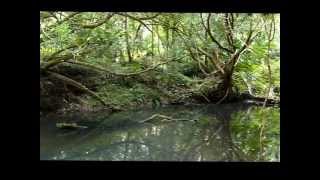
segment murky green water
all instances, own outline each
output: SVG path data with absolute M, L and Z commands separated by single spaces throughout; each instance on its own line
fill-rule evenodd
M 280 108 L 266 108 L 250 106 L 245 104 L 237 103 L 236 104 L 189 106 L 173 106 L 163 107 L 156 109 L 142 109 L 134 111 L 122 112 L 114 114 L 108 117 L 105 113 L 101 112 L 92 114 L 70 114 L 64 117 L 50 116 L 44 119 L 40 119 L 40 160 L 91 160 L 124 161 L 280 161 Z M 175 118 L 196 119 L 199 121 L 164 122 L 138 123 L 138 122 L 151 116 L 156 113 L 161 114 Z M 90 128 L 74 131 L 68 131 L 55 128 L 55 121 L 69 121 L 71 120 L 82 120 L 79 124 L 88 126 Z

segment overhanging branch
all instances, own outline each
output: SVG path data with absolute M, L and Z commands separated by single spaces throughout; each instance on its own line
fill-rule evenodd
M 153 19 L 160 15 L 160 13 L 158 13 L 152 16 L 146 17 L 140 17 L 137 19 L 144 20 L 148 20 Z
M 234 44 L 234 39 L 232 30 L 233 28 L 232 29 L 233 20 L 229 14 L 227 13 L 225 14 L 224 25 L 226 34 L 226 38 L 229 45 L 232 49 L 233 52 L 237 51 L 236 50 L 236 48 Z
M 227 66 L 232 74 L 233 68 L 234 70 L 234 65 L 236 64 L 239 59 L 241 54 L 247 49 L 252 42 L 254 38 L 259 34 L 257 33 L 254 37 L 253 34 L 253 30 L 251 26 L 250 25 L 250 29 L 246 40 L 242 47 L 238 50 L 236 50 L 236 51 L 231 57 L 227 65 Z
M 145 27 L 151 32 L 153 32 L 141 19 L 137 18 L 126 13 L 114 13 L 125 17 L 127 17 L 133 20 L 137 21 L 143 25 Z
M 179 61 L 177 60 L 181 59 L 185 57 L 179 57 L 181 58 L 172 59 L 164 62 L 158 63 L 158 64 L 154 66 L 141 71 L 130 73 L 119 73 L 113 72 L 104 68 L 102 68 L 98 66 L 93 65 L 88 63 L 82 62 L 76 61 L 78 62 L 72 61 L 64 61 L 67 63 L 75 64 L 88 67 L 94 69 L 111 74 L 119 76 L 133 76 L 148 72 L 149 71 L 156 69 L 158 66 L 166 64 L 173 61 Z
M 48 61 L 52 59 L 58 55 L 59 54 L 69 49 L 75 48 L 78 46 L 76 45 L 71 45 L 67 47 L 57 51 L 52 54 L 48 57 L 47 57 L 42 58 Z
M 100 26 L 107 22 L 109 19 L 110 21 L 110 18 L 115 14 L 113 13 L 109 14 L 106 18 L 105 16 L 105 19 L 97 23 L 93 24 L 81 25 L 82 28 L 85 28 L 92 29 Z
M 229 53 L 233 53 L 233 51 L 222 46 L 214 37 L 211 31 L 210 24 L 211 13 L 210 12 L 207 18 L 207 27 L 204 26 L 204 27 L 212 41 L 216 44 L 217 44 L 218 47 L 223 50 Z
M 57 21 L 56 23 L 51 25 L 45 28 L 48 29 L 52 29 L 52 28 L 61 24 L 64 23 L 64 22 L 69 20 L 75 16 L 81 13 L 82 12 L 76 12 L 72 13 L 66 17 L 62 20 L 61 21 Z

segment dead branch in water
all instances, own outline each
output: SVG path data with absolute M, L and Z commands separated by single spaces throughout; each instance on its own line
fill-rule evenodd
M 156 118 L 161 118 L 160 122 L 165 122 L 180 121 L 196 121 L 198 120 L 188 119 L 180 119 L 172 118 L 172 117 L 159 114 L 155 114 L 151 116 L 150 117 L 145 119 L 141 121 L 138 122 L 140 123 L 144 123 L 152 120 Z

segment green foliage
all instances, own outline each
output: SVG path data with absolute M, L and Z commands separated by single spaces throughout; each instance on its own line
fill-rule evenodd
M 118 78 L 119 83 L 114 83 L 98 90 L 98 94 L 105 97 L 106 101 L 112 101 L 115 97 L 115 104 L 127 104 L 131 102 L 144 102 L 149 95 L 146 89 L 151 92 L 155 92 L 154 88 L 169 90 L 177 87 L 199 91 L 205 94 L 212 92 L 223 81 L 219 79 L 208 79 L 199 66 L 199 60 L 204 64 L 202 68 L 210 73 L 217 70 L 208 57 L 195 50 L 198 46 L 211 55 L 215 48 L 220 58 L 220 64 L 228 63 L 231 54 L 219 48 L 218 44 L 214 42 L 206 31 L 208 14 L 202 12 L 203 24 L 199 13 L 115 13 L 110 19 L 99 25 L 88 28 L 83 28 L 87 25 L 94 25 L 104 21 L 111 13 L 97 12 L 83 12 L 74 14 L 74 12 L 40 12 L 41 31 L 40 36 L 41 41 L 40 48 L 41 61 L 57 52 L 56 57 L 68 56 L 73 58 L 67 60 L 80 61 L 104 68 L 114 73 L 127 73 L 138 72 L 174 57 L 185 57 L 178 61 L 165 64 L 151 71 L 129 79 Z M 232 77 L 234 85 L 242 92 L 247 91 L 249 85 L 257 96 L 265 96 L 266 89 L 269 85 L 268 70 L 266 65 L 268 54 L 268 45 L 266 25 L 274 18 L 276 23 L 275 36 L 270 45 L 270 60 L 272 75 L 271 79 L 272 87 L 280 87 L 280 74 L 279 15 L 243 14 L 233 14 L 234 21 L 232 30 L 234 45 L 239 49 L 245 42 L 249 31 L 253 28 L 255 38 L 248 50 L 243 53 L 237 63 Z M 212 14 L 209 24 L 213 36 L 224 48 L 231 48 L 226 38 L 225 13 Z M 193 59 L 189 52 L 191 48 L 198 60 Z M 133 60 L 128 64 L 129 50 Z M 123 97 L 113 96 L 112 93 L 124 95 Z M 127 19 L 127 28 L 125 28 L 125 19 Z M 75 47 L 64 50 L 62 50 L 71 46 Z M 151 86 L 155 87 L 150 89 L 146 88 Z M 137 89 L 132 92 L 130 88 Z M 125 40 L 128 34 L 128 41 Z
M 74 139 L 72 139 L 72 149 L 75 150 L 80 147 L 86 153 L 104 159 L 120 160 L 135 159 L 150 159 L 154 158 L 182 160 L 230 160 L 279 161 L 279 141 L 280 124 L 279 109 L 271 108 L 249 108 L 247 112 L 238 111 L 230 118 L 229 110 L 238 108 L 238 103 L 229 109 L 222 105 L 204 107 L 200 106 L 170 106 L 165 111 L 158 107 L 163 104 L 198 103 L 199 99 L 206 99 L 208 103 L 216 103 L 223 96 L 230 100 L 225 94 L 226 86 L 230 84 L 241 93 L 248 91 L 255 96 L 265 97 L 269 85 L 272 91 L 280 91 L 280 15 L 270 14 L 201 13 L 203 20 L 199 13 L 142 13 L 138 12 L 128 13 L 114 12 L 110 13 L 100 12 L 40 12 L 40 111 L 53 111 L 58 109 L 65 113 L 65 108 L 85 110 L 104 105 L 113 110 L 119 108 L 123 110 L 136 109 L 132 113 L 116 114 L 107 120 L 105 116 L 93 118 L 101 123 L 101 127 L 79 139 L 80 145 L 74 149 Z M 137 121 L 152 115 L 153 111 L 136 111 L 140 106 L 147 106 L 163 112 L 155 112 L 175 118 L 197 120 L 196 122 L 176 123 L 160 123 L 156 126 L 146 127 L 140 123 L 137 130 L 118 131 L 119 128 L 138 124 L 131 120 Z M 100 145 L 118 148 L 118 153 L 112 154 L 109 148 L 101 147 L 106 153 L 95 152 Z M 96 132 L 99 132 L 94 146 L 86 143 L 85 138 L 91 139 Z M 272 98 L 281 98 L 279 93 L 270 93 Z M 270 29 L 275 31 L 274 37 L 271 41 L 269 34 Z M 67 155 L 62 153 L 54 159 L 63 159 Z M 233 61 L 234 54 L 239 55 L 239 61 Z M 156 140 L 160 136 L 156 145 L 146 147 Z M 274 22 L 275 29 L 270 28 Z M 136 146 L 132 140 L 137 139 Z M 246 41 L 252 37 L 252 42 Z M 62 138 L 59 144 L 67 138 Z M 146 140 L 142 146 L 142 139 Z

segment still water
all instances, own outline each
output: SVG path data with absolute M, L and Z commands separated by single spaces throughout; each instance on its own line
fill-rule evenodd
M 148 108 L 116 113 L 109 116 L 103 112 L 88 114 L 70 114 L 62 116 L 52 115 L 40 119 L 40 160 L 86 160 L 119 161 L 280 161 L 280 108 L 269 107 L 265 108 L 253 106 L 242 103 L 235 103 L 233 104 L 189 106 L 172 106 L 162 107 L 155 109 Z M 186 121 L 164 122 L 154 121 L 143 123 L 137 122 L 147 118 L 156 113 L 174 118 L 193 119 L 198 121 Z M 79 120 L 78 124 L 88 126 L 88 128 L 70 131 L 56 128 L 55 122 L 70 122 Z

